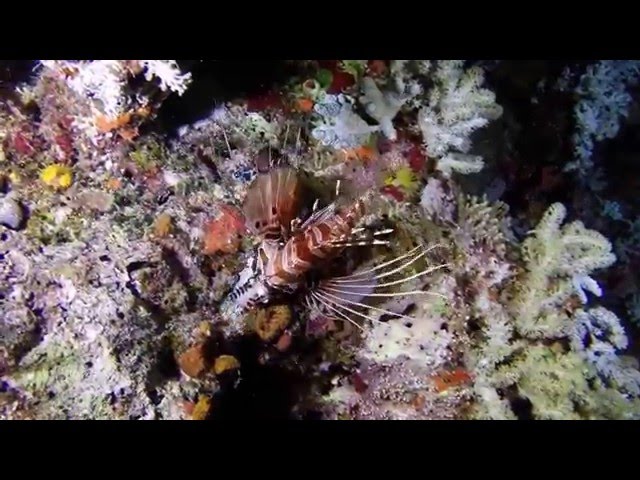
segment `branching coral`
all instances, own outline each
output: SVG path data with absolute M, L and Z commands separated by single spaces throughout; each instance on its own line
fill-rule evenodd
M 499 301 L 500 292 L 515 273 L 512 265 L 506 256 L 512 244 L 506 205 L 499 203 L 494 204 L 476 197 L 459 195 L 455 218 L 457 226 L 453 232 L 453 241 L 455 246 L 454 271 L 458 286 L 456 290 L 457 310 L 467 327 L 474 326 L 466 356 L 465 363 L 474 376 L 475 414 L 478 418 L 510 418 L 514 416 L 507 402 L 500 396 L 492 385 L 492 376 L 496 366 L 512 353 L 514 346 L 512 342 L 514 327 L 508 311 Z
M 467 174 L 480 172 L 484 167 L 484 161 L 482 157 L 478 155 L 471 155 L 459 153 L 447 153 L 444 157 L 440 158 L 437 164 L 437 169 L 441 171 L 446 176 L 450 176 L 455 172 L 463 174 Z
M 420 203 L 425 213 L 432 221 L 439 222 L 453 222 L 455 210 L 455 198 L 453 194 L 446 189 L 446 185 L 442 180 L 435 177 L 430 177 L 427 182 L 422 191 L 420 199 Z
M 608 240 L 596 231 L 586 229 L 580 221 L 561 226 L 567 212 L 561 204 L 554 204 L 547 211 L 532 235 L 525 240 L 521 250 L 526 269 L 516 277 L 508 296 L 502 299 L 507 305 L 492 301 L 488 309 L 477 309 L 484 325 L 468 358 L 480 380 L 475 387 L 477 403 L 474 416 L 484 418 L 497 418 L 500 413 L 508 413 L 507 404 L 520 416 L 547 419 L 610 418 L 634 418 L 640 414 L 639 383 L 640 371 L 617 352 L 627 346 L 626 337 L 617 317 L 611 312 L 601 307 L 572 312 L 563 304 L 574 292 L 574 277 L 587 278 L 594 270 L 608 266 L 615 260 Z
M 314 110 L 320 116 L 320 120 L 310 134 L 322 144 L 336 148 L 355 148 L 366 144 L 371 134 L 381 128 L 369 125 L 353 111 L 353 106 L 348 97 L 341 95 L 326 95 L 322 100 L 315 104 Z
M 523 349 L 522 354 L 513 363 L 498 369 L 494 380 L 499 385 L 505 387 L 516 383 L 519 395 L 525 398 L 531 403 L 533 417 L 541 419 L 579 419 L 580 415 L 576 411 L 576 405 L 580 404 L 588 393 L 589 387 L 584 373 L 584 365 L 580 358 L 574 353 L 565 353 L 556 348 L 552 348 L 542 345 L 533 345 Z
M 602 380 L 631 395 L 640 396 L 640 372 L 630 357 L 626 358 L 618 356 L 619 352 L 625 350 L 628 345 L 628 340 L 620 321 L 614 313 L 602 307 L 596 307 L 586 311 L 581 310 L 576 313 L 574 326 L 570 334 L 572 348 L 591 364 Z
M 549 208 L 531 236 L 525 240 L 521 249 L 526 263 L 526 272 L 518 283 L 512 305 L 517 327 L 521 334 L 532 336 L 547 336 L 565 333 L 567 323 L 559 309 L 561 305 L 575 290 L 576 283 L 584 284 L 584 279 L 589 279 L 589 283 L 593 284 L 590 276 L 593 271 L 612 265 L 615 259 L 610 242 L 600 233 L 585 228 L 582 222 L 575 221 L 560 228 L 566 214 L 566 209 L 562 204 L 556 203 Z
M 43 60 L 40 65 L 67 78 L 67 84 L 80 96 L 87 99 L 94 99 L 99 109 L 103 114 L 115 119 L 125 111 L 127 98 L 125 94 L 126 80 L 130 73 L 125 63 L 118 60 L 104 60 L 80 62 L 54 61 Z
M 184 94 L 191 81 L 191 74 L 182 72 L 175 60 L 141 60 L 140 65 L 143 69 L 145 78 L 149 81 L 158 80 L 161 91 L 170 91 L 175 92 L 180 95 Z
M 467 155 L 471 147 L 470 134 L 501 116 L 502 108 L 495 103 L 495 96 L 493 92 L 481 86 L 484 80 L 484 73 L 478 66 L 464 70 L 462 61 L 439 61 L 433 75 L 434 85 L 429 94 L 428 104 L 421 108 L 418 114 L 418 125 L 422 133 L 428 155 L 441 159 L 439 168 L 448 175 L 452 170 L 467 173 L 479 171 L 483 166 L 481 157 Z
M 457 227 L 454 232 L 457 245 L 469 256 L 484 254 L 496 255 L 503 260 L 507 246 L 507 242 L 511 240 L 510 220 L 508 214 L 508 206 L 500 201 L 491 203 L 484 198 L 479 198 L 474 196 L 462 195 L 458 202 Z
M 60 88 L 68 87 L 75 95 L 76 104 L 72 110 L 67 112 L 74 127 L 85 134 L 96 145 L 101 136 L 117 130 L 125 139 L 137 136 L 136 126 L 132 123 L 135 117 L 142 119 L 148 118 L 155 107 L 153 95 L 148 92 L 144 93 L 132 87 L 131 79 L 142 73 L 148 82 L 157 81 L 159 89 L 167 94 L 173 92 L 182 95 L 191 83 L 191 74 L 181 72 L 175 60 L 108 60 L 74 61 L 44 60 L 40 62 L 44 70 L 40 76 L 41 80 L 47 80 L 52 83 L 60 82 Z
M 78 61 L 77 62 L 44 60 L 40 62 L 44 67 L 52 70 L 67 78 L 67 84 L 77 93 L 85 98 L 94 100 L 94 106 L 103 114 L 110 118 L 116 118 L 125 113 L 131 102 L 127 88 L 129 78 L 142 71 L 146 80 L 150 81 L 155 79 L 159 80 L 160 89 L 164 91 L 172 91 L 182 95 L 191 81 L 191 74 L 181 72 L 176 62 L 172 60 L 142 60 L 138 61 L 110 60 Z
M 363 93 L 359 100 L 363 104 L 366 111 L 370 116 L 378 122 L 381 131 L 389 140 L 397 140 L 397 133 L 393 124 L 393 120 L 404 105 L 414 97 L 421 93 L 421 89 L 418 83 L 413 82 L 407 87 L 400 91 L 387 90 L 383 91 L 379 88 L 374 79 L 370 77 L 365 77 L 362 81 L 362 87 Z
M 580 78 L 574 93 L 579 97 L 574 110 L 576 126 L 576 131 L 573 137 L 575 159 L 567 164 L 566 170 L 571 171 L 576 170 L 585 181 L 595 165 L 592 158 L 595 143 L 608 139 L 612 139 L 617 135 L 620 128 L 621 121 L 628 116 L 632 98 L 628 90 L 630 86 L 637 84 L 640 79 L 640 62 L 636 61 L 614 60 L 604 60 L 588 66 L 586 71 Z
M 478 66 L 465 70 L 462 61 L 442 61 L 433 69 L 430 61 L 411 61 L 400 60 L 391 62 L 387 78 L 383 79 L 365 76 L 360 81 L 361 94 L 358 100 L 369 117 L 377 122 L 377 126 L 371 126 L 360 117 L 353 108 L 352 99 L 346 95 L 327 95 L 315 104 L 315 112 L 321 117 L 312 132 L 312 136 L 319 140 L 321 144 L 335 148 L 351 148 L 363 145 L 371 134 L 381 132 L 388 140 L 396 141 L 398 137 L 394 121 L 401 112 L 412 118 L 412 110 L 419 109 L 417 117 L 417 129 L 421 132 L 428 155 L 438 159 L 437 168 L 449 177 L 453 172 L 470 173 L 479 171 L 484 167 L 483 157 L 469 154 L 471 146 L 471 134 L 502 114 L 502 108 L 495 103 L 495 95 L 490 90 L 480 87 L 484 80 L 484 73 Z

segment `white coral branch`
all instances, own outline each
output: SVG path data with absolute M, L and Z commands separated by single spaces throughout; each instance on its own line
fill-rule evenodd
M 400 89 L 397 93 L 389 90 L 381 91 L 373 78 L 369 77 L 365 77 L 362 82 L 363 95 L 359 99 L 362 104 L 369 115 L 379 123 L 382 132 L 389 140 L 396 140 L 397 134 L 393 124 L 393 120 L 405 103 L 420 93 L 420 88 L 418 84 L 412 82 L 407 89 L 402 81 L 396 82 L 396 87 Z M 396 77 L 398 80 L 402 77 Z
M 438 161 L 438 168 L 445 176 L 449 177 L 455 171 L 463 174 L 476 173 L 482 170 L 484 166 L 484 162 L 481 156 L 477 156 L 458 153 L 449 153 Z
M 617 351 L 627 348 L 628 344 L 628 339 L 618 317 L 612 312 L 602 307 L 597 307 L 587 311 L 581 310 L 576 314 L 576 320 L 571 335 L 571 344 L 573 349 L 577 351 L 593 366 L 600 376 L 615 383 L 619 387 L 634 395 L 640 395 L 640 373 L 635 366 L 627 363 L 623 358 L 618 356 Z
M 182 73 L 176 61 L 174 60 L 141 60 L 140 62 L 145 70 L 145 78 L 149 81 L 156 77 L 160 82 L 160 89 L 164 91 L 170 91 L 175 92 L 179 95 L 183 95 L 190 83 L 192 78 L 191 73 Z
M 483 70 L 477 68 L 463 69 L 463 61 L 440 61 L 434 73 L 435 85 L 430 92 L 428 105 L 424 106 L 418 113 L 418 125 L 421 131 L 428 155 L 438 158 L 445 156 L 450 151 L 467 153 L 471 146 L 471 134 L 502 115 L 502 109 L 495 101 L 495 95 L 491 90 L 480 87 L 484 80 Z M 476 168 L 462 173 L 471 173 L 479 170 Z M 438 168 L 442 168 L 439 161 Z
M 348 98 L 343 95 L 326 95 L 323 100 L 315 105 L 314 110 L 321 118 L 319 123 L 311 132 L 312 136 L 325 145 L 335 148 L 353 148 L 358 147 L 364 144 L 372 133 L 379 130 L 380 126 L 370 126 L 353 111 L 353 107 Z
M 526 263 L 527 273 L 519 282 L 518 293 L 513 302 L 515 316 L 520 332 L 529 335 L 540 334 L 549 335 L 553 333 L 560 334 L 564 323 L 556 308 L 575 291 L 586 301 L 584 288 L 597 295 L 602 295 L 600 287 L 591 279 L 590 274 L 594 271 L 611 265 L 616 260 L 610 241 L 597 231 L 587 229 L 579 220 L 561 227 L 566 215 L 566 209 L 561 203 L 554 203 L 546 212 L 531 236 L 524 241 L 522 248 L 523 257 Z

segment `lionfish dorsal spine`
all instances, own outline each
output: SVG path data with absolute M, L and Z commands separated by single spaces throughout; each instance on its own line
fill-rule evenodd
M 254 234 L 265 239 L 278 239 L 289 234 L 292 222 L 298 214 L 301 206 L 301 183 L 296 171 L 290 167 L 276 167 L 268 172 L 259 174 L 254 180 L 247 192 L 243 207 L 247 228 Z

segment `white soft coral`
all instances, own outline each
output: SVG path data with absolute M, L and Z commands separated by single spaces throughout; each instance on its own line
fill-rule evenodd
M 327 95 L 313 107 L 315 112 L 320 118 L 310 134 L 321 143 L 334 148 L 355 148 L 365 144 L 372 133 L 379 130 L 380 126 L 370 126 L 360 117 L 355 113 L 350 99 L 343 95 Z
M 145 70 L 145 78 L 149 81 L 156 77 L 160 82 L 159 88 L 164 91 L 171 91 L 181 95 L 185 92 L 191 81 L 191 73 L 182 73 L 176 61 L 174 60 L 141 60 L 140 62 Z
M 406 88 L 402 82 L 396 82 L 396 86 L 402 89 L 397 92 L 390 90 L 381 91 L 373 78 L 369 77 L 365 77 L 362 82 L 363 95 L 359 99 L 370 116 L 379 123 L 381 132 L 388 138 L 394 142 L 397 138 L 397 133 L 393 124 L 393 120 L 404 105 L 411 99 L 420 93 L 421 89 L 417 83 L 412 83 Z
M 471 146 L 470 136 L 474 132 L 502 115 L 502 109 L 495 101 L 495 95 L 492 91 L 480 87 L 484 80 L 483 70 L 476 67 L 464 70 L 462 61 L 456 60 L 440 61 L 434 73 L 435 86 L 429 92 L 429 102 L 418 112 L 418 125 L 421 131 L 428 155 L 438 158 L 444 157 L 442 168 L 445 174 L 450 174 L 453 169 L 465 173 L 475 172 L 482 168 L 482 159 L 476 156 L 466 156 Z M 465 159 L 468 159 L 469 166 L 465 166 Z
M 191 74 L 181 72 L 175 60 L 142 60 L 133 62 L 122 60 L 59 61 L 55 60 L 41 60 L 41 65 L 46 68 L 57 72 L 66 79 L 67 85 L 81 97 L 88 99 L 101 113 L 109 118 L 117 118 L 128 110 L 130 100 L 127 86 L 129 78 L 134 74 L 130 65 L 138 63 L 143 70 L 146 80 L 150 81 L 155 78 L 159 80 L 159 88 L 164 91 L 172 91 L 182 95 L 190 84 Z
M 65 75 L 67 85 L 81 97 L 99 102 L 99 108 L 106 117 L 116 118 L 126 110 L 127 100 L 124 93 L 128 72 L 123 61 L 117 60 L 95 60 L 93 61 L 40 61 L 44 67 L 60 72 Z
M 578 351 L 596 370 L 601 377 L 613 382 L 619 387 L 633 395 L 640 395 L 640 373 L 635 365 L 633 365 L 623 357 L 618 356 L 617 351 L 626 349 L 628 345 L 628 339 L 618 317 L 612 312 L 602 307 L 596 307 L 587 311 L 581 310 L 577 312 L 575 323 L 571 332 L 571 344 L 574 350 Z

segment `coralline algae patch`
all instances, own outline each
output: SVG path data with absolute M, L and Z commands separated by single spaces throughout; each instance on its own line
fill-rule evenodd
M 208 255 L 215 254 L 220 252 L 230 254 L 236 253 L 240 245 L 242 237 L 247 232 L 242 214 L 237 208 L 227 205 L 221 205 L 219 208 L 220 212 L 218 216 L 206 222 L 204 229 L 204 240 L 203 253 Z

